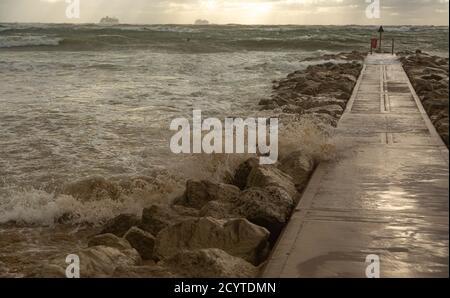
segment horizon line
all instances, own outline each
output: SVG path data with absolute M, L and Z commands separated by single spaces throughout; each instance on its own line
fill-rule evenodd
M 202 25 L 191 23 L 118 23 L 120 24 L 108 25 L 106 26 L 112 26 L 129 25 L 133 26 L 140 25 L 170 25 L 193 26 L 203 27 L 212 26 L 224 26 L 228 25 L 251 26 L 362 26 L 380 26 L 380 25 L 388 27 L 408 26 L 427 27 L 425 26 L 442 27 L 449 27 L 449 24 L 444 25 L 434 24 L 382 24 L 384 23 L 376 24 L 293 24 L 279 24 L 281 23 L 266 24 L 256 23 L 252 24 L 230 23 L 211 23 Z M 13 21 L 5 22 L 0 20 L 0 24 L 35 24 L 76 25 L 102 25 L 97 22 L 81 22 L 77 23 L 63 22 L 31 22 Z

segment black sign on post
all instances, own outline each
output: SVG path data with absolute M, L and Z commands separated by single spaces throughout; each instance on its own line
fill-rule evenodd
M 379 46 L 379 50 L 381 54 L 382 48 L 382 34 L 384 31 L 384 30 L 383 26 L 379 26 L 381 27 L 378 30 L 378 31 L 380 35 Z

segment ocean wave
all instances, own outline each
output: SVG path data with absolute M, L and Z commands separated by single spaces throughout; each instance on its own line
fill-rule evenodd
M 0 48 L 20 47 L 35 46 L 58 46 L 63 39 L 61 38 L 52 37 L 39 35 L 40 36 L 26 35 L 14 35 L 10 36 L 0 36 Z
M 91 224 L 98 225 L 103 223 L 107 220 L 122 213 L 139 214 L 146 205 L 167 201 L 170 195 L 176 196 L 180 194 L 182 183 L 164 172 L 150 176 L 120 177 L 107 179 L 99 176 L 91 177 L 68 183 L 59 190 L 51 192 L 33 188 L 23 189 L 16 189 L 12 188 L 0 196 L 0 224 L 10 223 L 49 226 L 59 223 L 84 224 Z

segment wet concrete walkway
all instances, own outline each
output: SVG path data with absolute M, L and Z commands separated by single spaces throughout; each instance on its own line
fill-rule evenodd
M 449 171 L 449 152 L 434 129 L 399 62 L 392 55 L 374 55 L 368 57 L 357 85 L 337 130 L 339 158 L 334 161 L 320 164 L 308 186 L 290 222 L 278 243 L 264 271 L 263 277 L 366 277 L 366 255 L 373 254 L 380 256 L 380 277 L 448 277 Z

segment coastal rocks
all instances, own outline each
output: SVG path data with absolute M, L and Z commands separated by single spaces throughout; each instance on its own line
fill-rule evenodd
M 124 238 L 130 243 L 133 248 L 137 250 L 143 260 L 151 260 L 153 257 L 153 252 L 155 244 L 156 239 L 153 235 L 136 227 L 132 227 L 125 235 Z
M 263 187 L 272 186 L 279 187 L 283 189 L 287 192 L 290 197 L 294 197 L 297 195 L 297 191 L 291 177 L 278 169 L 274 166 L 257 165 L 251 170 L 247 178 L 246 188 L 255 187 Z
M 113 218 L 106 223 L 100 233 L 103 234 L 111 233 L 119 237 L 123 237 L 123 236 L 130 228 L 134 226 L 138 226 L 140 224 L 140 220 L 136 215 L 130 214 L 122 214 Z
M 113 234 L 100 234 L 102 235 L 97 235 L 91 238 L 88 242 L 88 247 L 99 246 L 104 246 L 116 248 L 122 251 L 123 250 L 127 250 L 132 248 L 130 244 L 126 239 L 120 238 Z
M 107 277 L 112 275 L 117 267 L 122 266 L 131 266 L 140 264 L 141 258 L 135 249 L 121 250 L 113 247 L 101 246 L 95 246 L 82 250 L 76 254 L 80 257 L 80 273 L 81 277 Z M 64 262 L 63 269 L 67 266 Z
M 252 187 L 260 187 L 275 186 L 283 189 L 292 197 L 297 195 L 296 189 L 291 177 L 278 169 L 275 165 L 260 165 L 256 158 L 250 158 L 237 167 L 232 182 L 242 190 Z
M 283 158 L 282 158 L 278 167 L 280 170 L 289 175 L 292 179 L 294 183 L 297 190 L 301 192 L 306 185 L 314 169 L 315 165 L 314 159 L 310 156 L 300 151 L 296 151 Z
M 116 277 L 257 277 L 260 264 L 266 260 L 273 246 L 289 219 L 316 165 L 314 158 L 301 152 L 290 150 L 281 154 L 279 162 L 274 165 L 260 165 L 258 158 L 251 158 L 240 164 L 232 175 L 222 183 L 205 180 L 188 180 L 183 195 L 175 199 L 171 204 L 155 204 L 144 209 L 141 218 L 130 215 L 122 215 L 107 223 L 104 232 L 113 233 L 122 238 L 131 248 L 119 245 L 120 241 L 110 235 L 101 235 L 89 245 L 103 244 L 89 248 L 108 246 L 126 255 L 130 249 L 146 262 L 138 267 L 139 262 L 122 262 L 106 270 Z M 345 109 L 362 67 L 360 63 L 330 63 L 311 65 L 304 70 L 293 72 L 284 79 L 274 82 L 272 98 L 260 100 L 260 104 L 263 109 L 276 109 L 275 113 L 285 113 L 279 119 L 293 119 L 305 114 L 307 118 L 319 119 L 319 125 L 334 127 Z M 148 183 L 147 179 L 136 179 L 127 183 L 117 183 L 120 192 L 131 191 L 140 187 L 145 188 Z M 445 78 L 432 77 L 436 81 L 445 81 Z M 354 52 L 354 58 L 361 58 Z
M 247 183 L 247 179 L 252 169 L 258 166 L 259 162 L 257 158 L 250 158 L 244 162 L 239 165 L 235 172 L 233 180 L 233 184 L 240 188 L 242 190 L 246 189 Z
M 274 82 L 273 87 L 273 92 L 270 99 L 262 99 L 259 103 L 262 110 L 272 109 L 280 106 L 283 113 L 294 114 L 305 114 L 326 115 L 332 116 L 333 120 L 326 123 L 335 126 L 335 122 L 341 117 L 362 69 L 362 64 L 354 61 L 350 63 L 326 63 L 308 66 L 305 70 L 297 71 L 290 74 L 284 79 Z M 354 60 L 362 60 L 363 56 L 355 53 Z
M 167 259 L 183 250 L 190 250 L 208 248 L 219 248 L 234 256 L 242 258 L 253 264 L 259 264 L 262 259 L 261 253 L 265 251 L 269 234 L 267 230 L 251 223 L 244 219 L 232 219 L 227 221 L 214 219 L 209 217 L 187 220 L 166 228 L 158 234 L 155 249 L 156 255 L 161 259 Z
M 244 217 L 256 225 L 266 228 L 270 233 L 269 243 L 274 243 L 283 228 L 287 223 L 295 203 L 291 196 L 283 189 L 278 187 L 271 186 L 264 188 L 255 187 L 245 190 L 237 202 L 234 203 L 231 211 Z
M 139 226 L 142 230 L 150 232 L 152 235 L 156 235 L 163 229 L 171 225 L 187 219 L 195 218 L 198 214 L 198 210 L 195 210 L 190 208 L 186 208 L 182 206 L 172 205 L 171 206 L 167 205 L 160 204 L 158 205 L 153 205 L 149 207 L 144 209 L 142 213 L 142 217 Z
M 258 268 L 240 258 L 231 255 L 220 249 L 211 248 L 209 249 L 202 249 L 190 251 L 183 251 L 176 254 L 166 261 L 164 263 L 178 276 L 190 278 L 245 278 L 247 277 L 256 276 L 258 272 Z
M 411 82 L 425 109 L 437 131 L 446 145 L 449 146 L 449 133 L 448 129 L 449 113 L 449 78 L 448 74 L 449 70 L 449 59 L 427 54 L 417 50 L 416 53 L 400 53 L 403 66 Z
M 135 266 L 140 264 L 141 260 L 136 250 L 132 249 L 120 250 L 114 247 L 100 246 L 92 246 L 74 253 L 79 257 L 80 263 L 80 277 L 85 278 L 104 278 L 113 276 L 113 275 L 117 267 L 124 267 Z M 62 255 L 53 259 L 47 264 L 35 270 L 29 277 L 39 277 L 64 278 L 67 265 L 65 255 Z
M 186 206 L 199 209 L 203 207 L 207 203 L 210 201 L 219 200 L 227 201 L 236 198 L 240 192 L 239 188 L 235 187 L 236 186 L 220 183 L 214 183 L 210 181 L 206 180 L 198 181 L 192 180 L 187 181 L 185 194 L 179 199 L 174 203 Z

